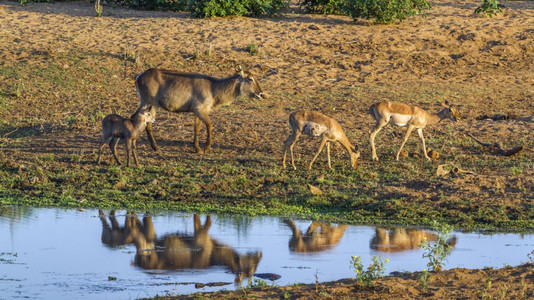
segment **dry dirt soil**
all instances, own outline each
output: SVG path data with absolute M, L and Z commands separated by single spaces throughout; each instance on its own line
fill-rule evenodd
M 282 287 L 272 287 L 251 289 L 244 291 L 211 293 L 200 293 L 186 296 L 172 297 L 165 297 L 161 299 L 531 299 L 534 295 L 534 275 L 533 264 L 528 264 L 513 268 L 511 267 L 496 270 L 492 269 L 475 270 L 463 269 L 457 269 L 449 270 L 438 273 L 431 273 L 427 288 L 423 289 L 419 277 L 421 273 L 399 274 L 381 279 L 376 281 L 373 288 L 366 288 L 352 279 L 347 279 L 333 282 L 305 285 L 301 285 Z
M 223 77 L 231 75 L 237 64 L 253 70 L 269 98 L 264 100 L 240 100 L 213 113 L 215 146 L 212 153 L 201 156 L 192 153 L 192 114 L 159 113 L 153 130 L 163 150 L 153 153 L 143 137 L 139 151 L 143 164 L 159 166 L 169 161 L 196 161 L 205 157 L 216 162 L 253 158 L 272 165 L 279 165 L 283 141 L 288 134 L 287 115 L 298 108 L 318 110 L 339 120 L 350 138 L 363 151 L 359 167 L 364 177 L 382 178 L 377 172 L 385 172 L 392 166 L 407 173 L 366 186 L 372 199 L 385 199 L 397 195 L 418 203 L 445 209 L 457 209 L 471 200 L 504 210 L 495 216 L 528 221 L 534 211 L 533 122 L 528 120 L 478 120 L 483 115 L 531 116 L 534 112 L 534 1 L 501 1 L 505 6 L 504 12 L 492 18 L 473 15 L 480 1 L 434 0 L 432 11 L 399 24 L 374 26 L 365 21 L 355 23 L 346 16 L 305 15 L 294 5 L 280 16 L 273 18 L 216 18 L 205 20 L 192 19 L 182 13 L 134 10 L 124 7 L 104 6 L 103 16 L 97 19 L 91 2 L 64 2 L 20 5 L 11 1 L 0 1 L 0 154 L 3 164 L 2 176 L 14 176 L 38 165 L 38 173 L 46 173 L 46 155 L 55 155 L 55 162 L 67 170 L 80 169 L 96 175 L 100 171 L 92 169 L 102 116 L 112 113 L 128 116 L 138 108 L 133 77 L 151 66 Z M 420 290 L 414 274 L 384 280 L 373 290 L 355 289 L 352 281 L 321 284 L 318 292 L 311 286 L 292 288 L 288 293 L 298 298 L 423 298 L 429 296 L 446 299 L 482 297 L 489 279 L 494 283 L 487 291 L 494 297 L 513 298 L 532 297 L 533 272 L 531 266 L 498 270 L 451 270 L 435 276 L 427 293 Z M 367 131 L 374 125 L 367 112 L 370 104 L 384 100 L 395 100 L 418 105 L 433 112 L 439 111 L 441 102 L 448 100 L 459 107 L 462 119 L 454 125 L 449 120 L 425 129 L 428 145 L 442 153 L 439 162 L 425 163 L 419 158 L 406 157 L 398 164 L 392 158 L 401 141 L 403 130 L 388 128 L 377 137 L 381 163 L 371 163 Z M 453 163 L 478 174 L 431 182 L 417 179 L 419 170 L 435 170 L 438 164 Z M 465 136 L 466 131 L 487 142 L 500 142 L 507 148 L 523 145 L 524 150 L 512 157 L 501 157 L 479 146 Z M 300 169 L 310 159 L 318 141 L 304 139 L 297 148 Z M 39 193 L 28 185 L 39 183 L 40 174 L 22 185 L 13 184 L 8 188 L 19 189 L 21 194 Z M 274 288 L 264 292 L 254 292 L 258 298 L 283 297 L 287 288 Z M 334 149 L 337 170 L 347 163 L 340 147 Z M 407 151 L 417 152 L 420 146 L 415 134 L 407 145 Z M 254 43 L 259 51 L 253 55 L 246 48 Z M 42 188 L 53 188 L 54 182 L 49 181 Z M 315 166 L 320 170 L 324 167 L 324 159 Z M 109 155 L 105 166 L 113 164 Z M 401 178 L 412 176 L 408 184 Z

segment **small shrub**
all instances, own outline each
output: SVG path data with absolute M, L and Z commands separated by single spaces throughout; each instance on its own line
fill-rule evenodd
M 188 0 L 188 10 L 194 17 L 201 18 L 207 18 L 215 16 L 228 16 L 232 15 L 237 16 L 241 16 L 247 12 L 247 10 L 243 2 L 244 1 L 220 0 Z
M 427 291 L 429 286 L 429 282 L 430 276 L 429 272 L 425 269 L 424 268 L 421 274 L 420 274 L 418 278 L 423 291 Z
M 374 19 L 374 23 L 385 24 L 391 23 L 404 20 L 409 16 L 416 15 L 422 12 L 422 11 L 431 9 L 431 5 L 425 0 L 346 0 L 346 2 L 343 9 L 346 14 L 350 16 L 355 20 L 360 18 L 369 19 Z
M 20 4 L 23 6 L 27 3 L 39 3 L 52 2 L 52 0 L 20 0 Z
M 248 13 L 252 16 L 271 16 L 279 13 L 283 9 L 289 6 L 289 0 L 243 0 L 247 3 Z
M 425 238 L 420 246 L 424 249 L 424 251 L 421 257 L 429 259 L 427 266 L 434 271 L 439 272 L 442 268 L 444 264 L 447 260 L 446 259 L 450 254 L 452 247 L 449 242 L 449 239 L 453 230 L 453 227 L 447 224 L 441 224 L 435 221 L 431 226 L 438 232 L 438 237 L 436 241 L 432 244 L 428 243 Z
M 477 291 L 480 299 L 485 300 L 494 299 L 490 292 L 492 287 L 492 281 L 490 280 L 488 280 L 485 288 L 483 291 L 479 290 Z
M 139 9 L 155 10 L 159 9 L 177 11 L 183 11 L 187 10 L 188 4 L 188 0 L 127 0 L 130 4 L 131 7 Z
M 103 8 L 100 2 L 100 0 L 96 0 L 95 3 L 95 9 L 97 16 L 97 17 L 101 17 L 103 10 Z
M 483 3 L 478 7 L 475 10 L 475 14 L 479 14 L 482 13 L 487 17 L 491 17 L 496 14 L 502 12 L 502 10 L 498 2 L 498 0 L 482 0 Z
M 510 174 L 511 172 L 512 174 L 518 176 L 516 175 L 521 175 L 523 173 L 523 169 L 519 167 L 515 166 L 511 166 L 509 170 L 510 170 Z
M 247 289 L 259 287 L 264 287 L 268 286 L 266 280 L 258 278 L 252 278 L 248 280 L 246 288 Z
M 350 267 L 354 269 L 356 274 L 356 280 L 360 283 L 367 287 L 373 287 L 373 281 L 384 276 L 385 270 L 385 265 L 389 260 L 382 261 L 381 257 L 372 256 L 372 262 L 365 272 L 363 269 L 363 265 L 361 261 L 361 256 L 352 256 L 351 258 Z
M 188 10 L 194 17 L 203 18 L 207 18 L 215 16 L 238 16 L 249 15 L 253 16 L 272 15 L 277 13 L 288 5 L 288 1 L 284 0 L 188 0 Z
M 342 12 L 343 1 L 337 0 L 300 0 L 299 5 L 304 8 L 306 13 L 312 13 L 333 14 L 338 14 Z
M 252 55 L 257 55 L 259 54 L 258 45 L 254 43 L 252 43 L 246 46 L 246 51 L 250 53 Z

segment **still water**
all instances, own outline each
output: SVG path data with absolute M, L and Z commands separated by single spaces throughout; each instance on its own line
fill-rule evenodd
M 362 256 L 364 265 L 368 265 L 373 255 L 388 258 L 387 273 L 395 271 L 419 271 L 426 268 L 426 261 L 421 258 L 422 252 L 417 246 L 425 236 L 429 241 L 435 239 L 435 233 L 419 229 L 381 228 L 366 226 L 351 226 L 269 217 L 211 216 L 172 212 L 158 212 L 149 216 L 129 214 L 125 211 L 117 211 L 114 216 L 108 211 L 99 214 L 98 210 L 81 211 L 57 209 L 14 208 L 0 208 L 0 299 L 133 299 L 158 295 L 177 294 L 238 288 L 240 284 L 245 287 L 251 277 L 273 274 L 281 276 L 276 280 L 267 279 L 268 284 L 284 285 L 315 282 L 317 276 L 320 282 L 353 277 L 353 270 L 349 269 L 350 256 Z M 458 267 L 469 268 L 498 267 L 520 264 L 528 260 L 527 254 L 534 250 L 534 234 L 505 234 L 455 233 L 450 242 L 454 247 L 445 269 Z M 208 286 L 211 283 L 225 284 L 220 286 Z

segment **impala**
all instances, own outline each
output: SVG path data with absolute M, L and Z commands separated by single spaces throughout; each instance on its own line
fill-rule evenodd
M 455 122 L 459 117 L 457 109 L 446 101 L 442 106 L 445 108 L 436 114 L 430 113 L 419 107 L 412 105 L 395 102 L 385 101 L 371 105 L 369 112 L 376 121 L 376 125 L 370 130 L 370 142 L 372 150 L 372 160 L 378 160 L 374 141 L 378 132 L 389 123 L 402 127 L 407 126 L 407 130 L 400 148 L 396 154 L 396 160 L 398 161 L 401 152 L 413 129 L 417 129 L 418 134 L 421 139 L 422 143 L 424 157 L 428 160 L 431 160 L 427 153 L 423 133 L 423 129 L 428 125 L 438 124 L 441 120 L 448 118 Z
M 312 222 L 305 233 L 298 228 L 292 219 L 288 219 L 283 222 L 289 226 L 292 231 L 292 236 L 289 242 L 289 249 L 293 252 L 303 253 L 324 251 L 334 247 L 339 243 L 348 227 L 347 225 L 334 225 L 329 223 L 317 222 Z
M 287 150 L 289 149 L 291 157 L 291 163 L 294 169 L 296 169 L 294 162 L 293 148 L 297 140 L 302 133 L 314 137 L 321 137 L 322 139 L 317 152 L 310 163 L 308 169 L 311 169 L 314 162 L 323 149 L 326 143 L 327 147 L 328 166 L 331 170 L 330 149 L 330 142 L 339 142 L 346 150 L 349 155 L 350 164 L 353 169 L 356 167 L 360 152 L 350 143 L 341 126 L 337 121 L 330 117 L 318 112 L 310 111 L 298 111 L 290 114 L 289 119 L 289 125 L 292 132 L 288 138 L 284 141 L 283 160 L 283 166 L 286 167 L 286 160 Z

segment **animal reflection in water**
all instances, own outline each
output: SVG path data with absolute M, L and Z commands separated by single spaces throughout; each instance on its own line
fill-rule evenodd
M 125 222 L 123 227 L 120 226 L 116 218 L 115 212 L 113 209 L 109 215 L 109 219 L 111 226 L 107 223 L 106 217 L 103 211 L 99 209 L 99 216 L 102 223 L 102 233 L 101 240 L 103 244 L 113 248 L 134 243 L 134 237 L 138 236 L 141 234 L 147 236 L 151 233 L 154 234 L 154 229 L 142 225 L 134 212 L 128 212 L 125 218 Z
M 399 252 L 416 249 L 420 247 L 423 240 L 424 239 L 429 242 L 437 241 L 438 236 L 434 233 L 423 230 L 415 229 L 394 228 L 389 230 L 384 228 L 375 228 L 375 234 L 370 243 L 370 248 L 377 251 L 390 253 Z M 447 241 L 453 248 L 457 241 L 457 237 L 455 235 Z
M 301 232 L 297 227 L 293 220 L 283 220 L 292 230 L 292 236 L 289 242 L 289 247 L 291 251 L 301 253 L 318 252 L 330 249 L 337 245 L 343 236 L 348 226 L 346 225 L 342 225 L 336 226 L 331 224 L 319 222 L 312 222 L 305 233 Z
M 157 270 L 205 269 L 214 266 L 223 266 L 236 275 L 235 283 L 240 284 L 244 278 L 250 278 L 256 270 L 262 256 L 261 252 L 251 252 L 244 255 L 238 253 L 231 247 L 212 238 L 209 233 L 212 222 L 211 217 L 207 216 L 203 226 L 198 215 L 194 214 L 194 234 L 190 235 L 182 233 L 169 234 L 157 239 L 151 217 L 148 213 L 143 218 L 142 225 L 134 214 L 128 214 L 124 228 L 120 230 L 113 213 L 110 217 L 113 226 L 111 232 L 102 213 L 103 231 L 102 240 L 104 244 L 109 245 L 112 239 L 114 245 L 134 243 L 137 250 L 133 264 L 144 269 Z

